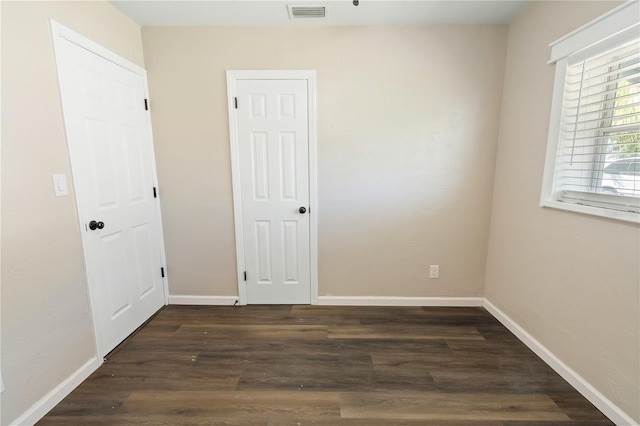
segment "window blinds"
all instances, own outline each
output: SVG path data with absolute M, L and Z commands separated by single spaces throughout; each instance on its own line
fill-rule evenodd
M 565 82 L 554 186 L 554 191 L 560 200 L 579 203 L 589 200 L 596 204 L 606 204 L 610 207 L 635 211 L 640 194 L 640 38 L 617 46 L 590 58 L 573 64 L 569 61 Z M 601 194 L 594 197 L 586 194 Z

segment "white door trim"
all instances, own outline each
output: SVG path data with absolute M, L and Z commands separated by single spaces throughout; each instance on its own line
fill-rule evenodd
M 149 100 L 147 74 L 146 70 L 118 55 L 78 33 L 51 19 L 50 24 L 58 75 L 61 71 L 61 64 L 59 60 L 60 44 L 63 39 L 75 44 L 113 63 L 142 77 L 144 84 L 144 97 Z M 101 335 L 98 325 L 98 312 L 97 301 L 90 284 L 86 265 L 87 263 L 86 241 L 87 235 L 80 220 L 82 216 L 80 204 L 76 194 L 75 200 L 78 222 L 83 248 L 83 255 L 85 278 L 88 290 L 95 339 L 96 353 L 100 359 L 107 354 L 102 353 Z M 165 265 L 165 275 L 163 279 L 164 303 L 168 305 L 168 274 L 166 270 L 166 257 L 160 205 L 158 196 L 155 200 L 156 208 L 156 215 L 158 226 L 157 235 L 160 246 L 160 254 L 162 265 Z M 151 143 L 151 158 L 153 185 L 158 188 L 155 157 L 153 143 Z M 69 149 L 70 162 L 72 166 L 72 178 L 75 188 L 79 188 L 79 183 L 73 171 L 74 153 Z M 153 141 L 150 113 L 146 117 L 146 124 L 150 139 Z M 64 98 L 61 97 L 63 111 L 68 108 L 65 104 Z
M 317 137 L 316 108 L 316 70 L 227 70 L 227 85 L 232 175 L 234 212 L 239 304 L 246 305 L 247 299 L 244 277 L 245 266 L 244 249 L 244 239 L 242 227 L 242 215 L 240 161 L 237 127 L 237 116 L 235 106 L 235 88 L 237 80 L 306 80 L 308 97 L 309 164 L 310 238 L 310 280 L 311 304 L 318 304 L 318 239 L 317 224 L 319 208 L 317 194 Z

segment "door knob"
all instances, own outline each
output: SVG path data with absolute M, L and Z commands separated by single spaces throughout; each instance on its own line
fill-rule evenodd
M 104 223 L 100 221 L 98 222 L 94 220 L 92 220 L 89 224 L 89 229 L 92 230 L 99 229 L 103 229 L 105 225 L 104 224 Z
M 307 211 L 305 207 L 300 207 L 299 210 L 298 210 L 300 214 L 303 214 L 307 212 L 305 211 Z

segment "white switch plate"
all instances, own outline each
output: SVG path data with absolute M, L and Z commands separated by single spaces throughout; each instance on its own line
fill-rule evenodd
M 65 196 L 69 194 L 66 179 L 66 174 L 54 174 L 53 179 L 54 191 L 56 196 Z
M 430 265 L 430 279 L 438 279 L 439 277 L 439 265 Z

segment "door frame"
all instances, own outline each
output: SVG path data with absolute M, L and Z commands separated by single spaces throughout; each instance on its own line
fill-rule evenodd
M 57 74 L 60 75 L 62 68 L 62 60 L 60 54 L 60 44 L 65 40 L 75 44 L 117 65 L 142 77 L 143 81 L 143 87 L 145 99 L 149 99 L 147 74 L 146 70 L 54 20 L 50 18 L 50 24 Z M 62 118 L 64 126 L 71 169 L 71 174 L 74 190 L 73 195 L 76 208 L 76 216 L 81 238 L 83 253 L 83 264 L 85 280 L 87 286 L 94 332 L 96 352 L 100 360 L 107 354 L 102 352 L 102 341 L 98 317 L 98 301 L 93 287 L 90 281 L 87 266 L 87 242 L 88 234 L 85 230 L 81 219 L 83 215 L 83 209 L 75 189 L 79 187 L 79 178 L 73 173 L 74 165 L 82 161 L 73 151 L 66 135 L 67 122 L 63 112 L 69 109 L 62 95 L 63 88 L 60 78 L 58 81 L 60 92 L 62 111 Z M 156 220 L 158 224 L 157 235 L 162 265 L 165 265 L 165 275 L 162 279 L 164 296 L 164 304 L 168 305 L 168 274 L 166 270 L 166 256 L 160 205 L 160 197 L 155 199 Z M 153 185 L 158 189 L 158 183 L 150 111 L 146 115 L 146 125 L 150 141 L 150 149 Z
M 318 215 L 319 209 L 317 193 L 317 147 L 316 96 L 316 70 L 227 70 L 227 86 L 229 121 L 231 163 L 233 194 L 238 292 L 240 305 L 246 305 L 247 301 L 246 286 L 244 279 L 245 263 L 244 248 L 244 239 L 242 221 L 242 206 L 239 143 L 237 124 L 237 113 L 235 108 L 236 84 L 238 80 L 306 80 L 307 86 L 308 137 L 309 149 L 308 153 L 309 191 L 309 215 L 310 227 L 309 231 L 310 257 L 310 303 L 314 305 L 318 304 Z

